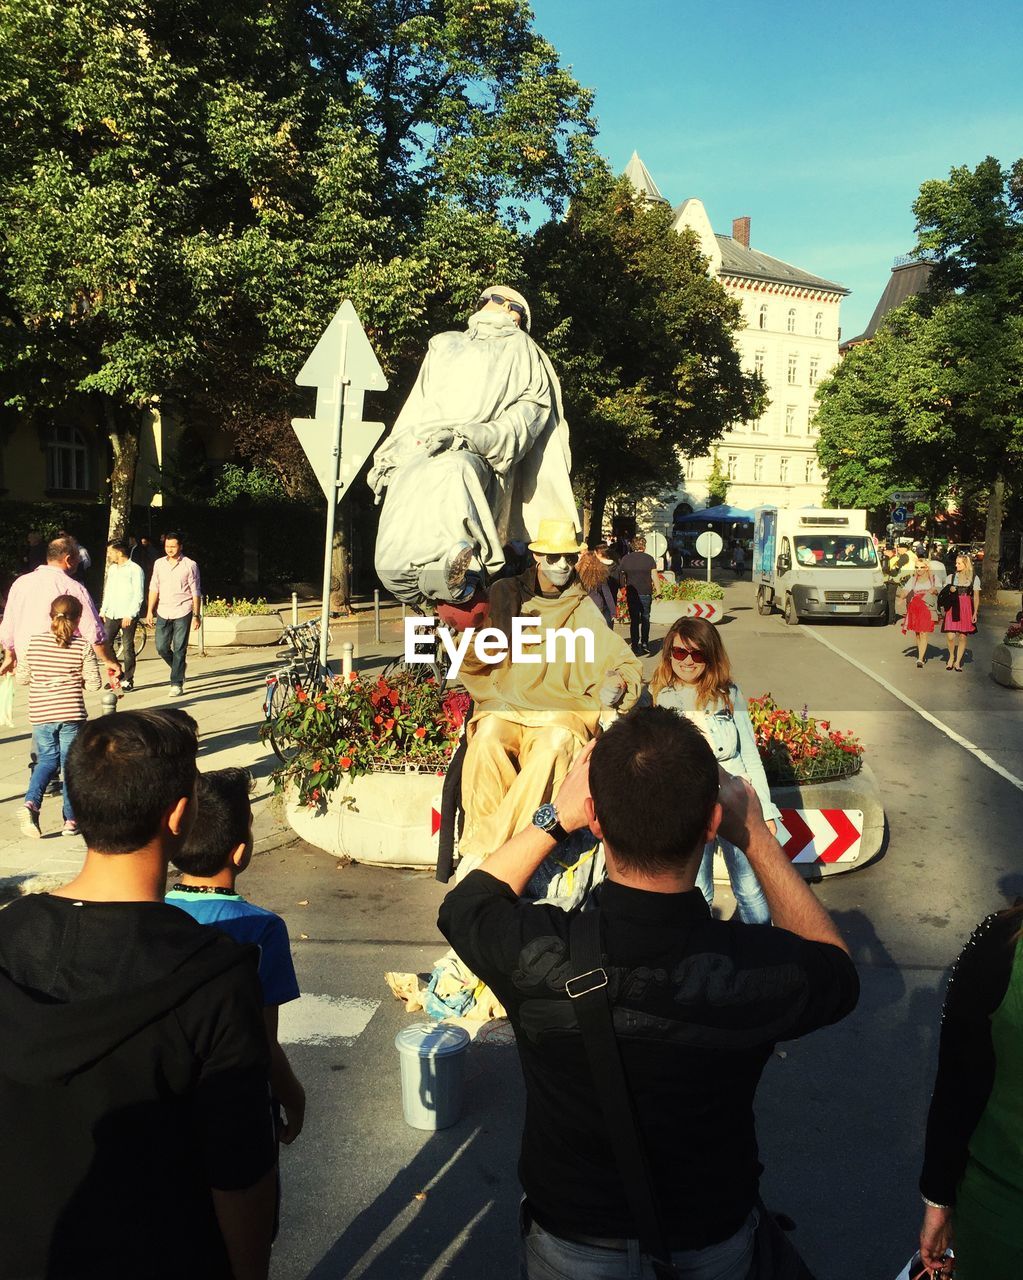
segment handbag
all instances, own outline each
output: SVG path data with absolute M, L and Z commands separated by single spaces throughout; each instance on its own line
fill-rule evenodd
M 570 924 L 570 959 L 574 976 L 566 982 L 566 992 L 573 1001 L 589 1068 L 632 1218 L 637 1229 L 641 1253 L 649 1258 L 657 1280 L 682 1280 L 681 1272 L 671 1261 L 667 1240 L 659 1214 L 649 1164 L 639 1129 L 620 1054 L 607 993 L 608 977 L 602 965 L 599 907 L 573 913 Z M 746 1280 L 815 1280 L 812 1274 L 767 1208 L 758 1200 L 759 1221 L 754 1236 L 753 1260 Z
M 940 611 L 944 612 L 952 608 L 954 602 L 957 602 L 958 594 L 954 585 L 954 576 L 941 589 L 937 597 L 937 605 Z

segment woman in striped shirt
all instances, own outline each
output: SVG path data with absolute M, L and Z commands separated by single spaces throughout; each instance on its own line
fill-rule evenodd
M 40 838 L 39 814 L 46 787 L 59 770 L 64 779 L 63 800 L 64 836 L 75 836 L 78 830 L 68 796 L 65 766 L 67 751 L 87 717 L 83 688 L 98 690 L 101 686 L 100 670 L 92 646 L 76 632 L 82 615 L 82 602 L 71 595 L 60 595 L 53 600 L 50 609 L 50 630 L 31 636 L 25 657 L 18 664 L 17 672 L 20 682 L 29 684 L 29 713 L 36 759 L 22 811 L 20 824 L 23 835 Z

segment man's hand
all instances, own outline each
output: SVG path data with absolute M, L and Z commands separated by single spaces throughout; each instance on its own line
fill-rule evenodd
M 732 775 L 719 766 L 719 801 L 722 807 L 722 817 L 719 833 L 722 837 L 745 852 L 757 835 L 768 833 L 760 801 L 752 785 L 744 778 Z
M 605 677 L 600 687 L 598 695 L 600 703 L 604 707 L 612 708 L 618 706 L 625 694 L 627 685 L 623 677 L 616 671 L 611 671 Z
M 306 1106 L 304 1089 L 299 1096 L 295 1097 L 283 1107 L 282 1124 L 279 1134 L 280 1142 L 284 1145 L 290 1145 L 300 1134 L 304 1125 L 304 1118 Z
M 5 650 L 3 659 L 0 663 L 0 675 L 8 674 L 15 670 L 17 663 L 16 655 L 14 650 Z
M 590 822 L 585 801 L 590 800 L 589 773 L 589 760 L 595 745 L 595 740 L 591 739 L 576 759 L 554 799 L 559 821 L 566 831 L 571 832 L 588 827 Z
M 193 619 L 192 624 L 193 630 L 199 630 L 201 623 L 201 619 L 198 615 L 193 615 Z
M 149 627 L 153 627 L 155 624 L 155 619 L 152 610 L 146 614 L 143 620 L 144 624 Z
M 113 685 L 119 683 L 122 672 L 122 668 L 120 663 L 115 660 L 113 661 L 106 661 L 105 666 L 109 682 Z
M 121 626 L 126 629 L 130 627 L 132 622 L 132 618 L 123 618 L 121 621 Z

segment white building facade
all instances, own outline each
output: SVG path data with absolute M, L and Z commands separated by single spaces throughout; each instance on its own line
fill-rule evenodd
M 761 372 L 768 386 L 769 407 L 757 421 L 733 423 L 717 446 L 719 462 L 729 481 L 727 504 L 748 509 L 767 502 L 785 506 L 820 505 L 825 488 L 816 457 L 815 389 L 839 361 L 840 304 L 848 289 L 750 248 L 750 218 L 735 218 L 731 236 L 715 234 L 701 200 L 689 198 L 674 210 L 673 229 L 692 228 L 713 272 L 743 310 L 744 326 L 735 338 L 745 369 Z M 653 527 L 669 527 L 680 504 L 696 511 L 707 505 L 707 482 L 713 463 L 712 455 L 684 461 L 684 487 L 668 503 L 645 512 L 645 522 Z M 636 154 L 624 172 L 647 199 L 666 202 Z

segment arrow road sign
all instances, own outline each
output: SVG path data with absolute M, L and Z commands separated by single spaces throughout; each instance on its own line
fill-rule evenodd
M 892 523 L 899 525 L 905 525 L 907 518 L 907 512 L 905 507 L 900 506 L 893 509 L 891 515 Z
M 331 407 L 335 402 L 330 393 L 336 380 L 340 378 L 365 391 L 386 391 L 388 383 L 352 303 L 346 299 L 326 328 L 295 379 L 297 385 L 318 388 L 316 420 L 330 421 L 320 408 Z M 325 391 L 328 395 L 321 405 L 321 397 Z M 342 370 L 342 350 L 344 354 L 344 366 Z
M 782 809 L 778 837 L 784 851 L 793 863 L 822 862 L 827 863 L 854 861 L 859 857 L 863 828 L 863 812 L 858 810 L 824 809 L 806 810 Z

